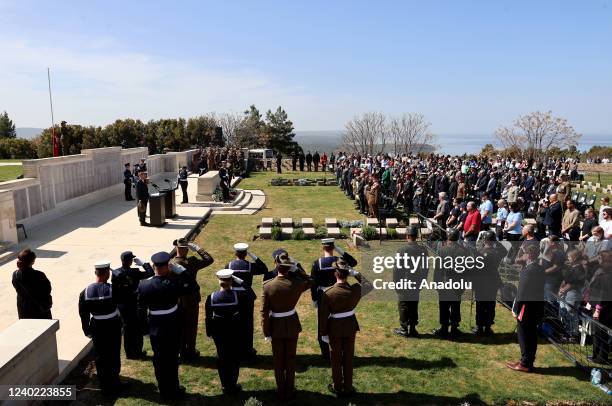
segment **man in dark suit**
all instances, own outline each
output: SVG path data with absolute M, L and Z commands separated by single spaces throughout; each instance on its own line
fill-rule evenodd
M 124 184 L 125 188 L 124 192 L 125 198 L 126 201 L 130 201 L 134 200 L 134 199 L 131 194 L 132 182 L 133 177 L 130 166 L 130 163 L 126 163 L 124 166 L 125 169 L 123 175 L 124 173 Z
M 553 235 L 561 237 L 561 228 L 563 212 L 561 204 L 558 200 L 557 195 L 553 193 L 549 197 L 549 201 L 550 203 L 548 208 L 546 211 L 544 219 L 543 224 L 547 226 L 548 235 Z
M 544 312 L 544 294 L 545 274 L 544 269 L 537 260 L 539 253 L 539 248 L 534 245 L 530 245 L 525 248 L 526 264 L 520 273 L 520 277 L 517 294 L 512 309 L 512 313 L 517 321 L 517 329 L 518 339 L 521 351 L 521 360 L 518 362 L 510 362 L 506 363 L 507 367 L 513 370 L 521 372 L 533 372 L 534 365 L 537 349 L 537 329 Z

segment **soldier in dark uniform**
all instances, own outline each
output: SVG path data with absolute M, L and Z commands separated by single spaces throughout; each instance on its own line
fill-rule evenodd
M 244 359 L 252 358 L 256 355 L 256 351 L 253 346 L 253 322 L 254 302 L 256 298 L 250 295 L 254 275 L 265 275 L 268 271 L 267 266 L 254 254 L 248 251 L 249 246 L 245 243 L 236 243 L 234 247 L 236 258 L 227 264 L 227 268 L 233 271 L 234 275 L 242 280 L 242 286 L 235 288 L 240 292 L 246 292 L 244 300 L 241 301 L 241 317 L 240 332 L 242 353 L 238 354 Z M 246 260 L 247 254 L 254 262 Z M 251 296 L 253 300 L 248 300 Z M 236 347 L 235 351 L 239 350 Z
M 181 310 L 179 304 L 179 298 L 184 295 L 193 294 L 199 294 L 199 287 L 189 275 L 182 276 L 186 269 L 176 265 L 169 266 L 170 256 L 167 252 L 159 252 L 150 257 L 154 265 L 155 276 L 141 281 L 138 288 L 138 307 L 142 325 L 148 324 L 148 330 L 153 352 L 153 364 L 160 394 L 164 398 L 171 399 L 184 397 L 185 388 L 179 385 L 178 373 L 181 324 Z
M 138 175 L 139 179 L 136 185 L 137 211 L 141 227 L 142 226 L 146 226 L 146 214 L 149 197 L 147 173 L 141 170 Z
M 51 319 L 52 298 L 51 293 L 51 285 L 44 272 L 32 269 L 37 255 L 30 249 L 26 249 L 19 252 L 17 259 L 17 269 L 12 276 L 12 282 L 17 294 L 17 307 L 19 319 Z
M 514 301 L 512 309 L 512 313 L 517 322 L 517 331 L 518 339 L 521 351 L 521 360 L 518 362 L 510 362 L 506 363 L 507 367 L 514 370 L 522 372 L 532 372 L 536 354 L 538 337 L 537 329 L 544 312 L 544 293 L 545 275 L 544 268 L 538 263 L 537 259 L 540 253 L 538 247 L 534 245 L 530 245 L 525 248 L 526 262 L 525 267 L 520 271 L 517 295 Z
M 187 167 L 183 166 L 179 172 L 178 175 L 178 182 L 181 188 L 182 192 L 182 202 L 180 203 L 188 203 L 187 186 L 188 188 L 188 174 Z
M 277 173 L 282 173 L 282 155 L 280 151 L 278 151 L 275 158 L 276 158 L 276 165 Z
M 332 379 L 334 383 L 328 385 L 328 389 L 333 393 L 339 395 L 349 395 L 356 392 L 352 384 L 353 380 L 353 363 L 355 338 L 359 327 L 355 314 L 355 309 L 361 298 L 371 290 L 372 286 L 366 278 L 348 266 L 347 262 L 339 258 L 334 264 L 336 283 L 324 291 L 321 296 L 318 318 L 319 333 L 323 340 L 329 343 L 331 352 Z M 350 284 L 346 281 L 350 274 L 357 279 L 358 283 Z
M 481 270 L 476 269 L 472 271 L 473 288 L 474 296 L 476 303 L 476 329 L 472 332 L 476 335 L 489 336 L 493 334 L 491 327 L 494 323 L 497 292 L 501 284 L 501 279 L 499 273 L 499 267 L 502 261 L 506 256 L 508 252 L 505 247 L 496 241 L 495 232 L 489 231 L 484 234 L 484 244 L 478 253 L 483 257 L 485 267 Z
M 197 281 L 197 274 L 200 269 L 210 265 L 214 262 L 212 256 L 203 249 L 194 243 L 190 243 L 184 238 L 176 240 L 172 243 L 176 246 L 176 255 L 170 263 L 179 265 L 186 269 L 186 275 L 193 279 L 194 283 L 198 288 L 196 292 L 186 294 L 181 296 L 182 316 L 181 325 L 182 332 L 181 337 L 181 359 L 186 360 L 193 359 L 200 355 L 196 347 L 197 328 L 199 315 L 199 309 L 201 298 Z M 191 256 L 187 256 L 190 249 L 195 254 Z
M 124 348 L 127 359 L 141 359 L 145 357 L 146 353 L 143 349 L 143 340 L 142 327 L 139 321 L 137 309 L 137 290 L 140 281 L 154 275 L 153 269 L 149 263 L 144 263 L 139 259 L 135 257 L 131 251 L 127 251 L 122 253 L 120 257 L 122 266 L 112 271 L 112 280 L 113 297 L 118 306 L 123 324 Z M 144 272 L 132 267 L 133 262 L 140 267 L 144 267 Z
M 219 280 L 220 290 L 211 293 L 207 298 L 205 304 L 205 321 L 206 335 L 213 338 L 217 351 L 217 369 L 224 393 L 231 394 L 241 391 L 241 385 L 237 384 L 239 374 L 240 358 L 239 349 L 242 341 L 241 328 L 243 321 L 241 317 L 240 304 L 241 297 L 232 286 L 233 282 L 232 278 L 233 270 L 225 269 L 217 272 Z
M 312 162 L 313 158 L 311 153 L 308 151 L 305 158 L 306 160 L 306 165 L 309 172 L 312 170 Z
M 405 337 L 419 337 L 416 327 L 419 321 L 418 309 L 420 296 L 420 287 L 421 281 L 427 278 L 428 269 L 425 261 L 419 269 L 409 270 L 401 268 L 394 268 L 393 276 L 395 282 L 405 279 L 415 283 L 415 289 L 400 289 L 396 291 L 398 298 L 398 308 L 400 324 L 399 328 L 394 329 L 394 334 Z M 406 236 L 407 242 L 405 247 L 401 248 L 398 252 L 400 256 L 406 254 L 410 257 L 418 258 L 421 257 L 427 258 L 428 254 L 427 249 L 417 242 L 418 232 L 417 227 L 412 225 L 407 228 Z
M 451 337 L 454 338 L 459 336 L 460 332 L 458 327 L 461 320 L 461 299 L 464 289 L 438 289 L 439 301 L 439 319 L 441 327 L 432 331 L 436 335 L 443 338 Z M 459 241 L 459 231 L 455 229 L 449 229 L 447 241 L 443 242 L 443 246 L 440 248 L 439 255 L 442 259 L 442 264 L 438 264 L 434 271 L 434 282 L 447 282 L 448 280 L 459 281 L 463 277 L 453 268 L 448 268 L 444 266 L 445 258 L 450 258 L 467 257 L 470 253 Z M 453 263 L 457 262 L 453 258 Z
M 279 260 L 280 256 L 283 254 L 288 256 L 290 254 L 284 249 L 280 248 L 272 251 L 272 258 L 274 262 L 274 269 L 271 271 L 267 271 L 264 275 L 263 280 L 264 282 L 271 279 L 275 278 L 278 274 Z M 291 261 L 295 266 L 295 267 L 301 269 L 304 273 L 305 271 L 301 264 L 293 259 L 294 258 L 289 257 Z
M 224 161 L 219 169 L 220 185 L 220 187 L 222 191 L 223 198 L 223 202 L 228 202 L 229 200 L 229 192 L 230 184 L 231 180 L 226 167 L 225 163 Z
M 311 296 L 315 307 L 319 308 L 321 295 L 326 288 L 336 284 L 335 271 L 333 264 L 340 258 L 333 253 L 335 249 L 342 259 L 351 267 L 357 266 L 357 260 L 349 254 L 339 247 L 336 247 L 334 238 L 326 238 L 321 240 L 323 256 L 313 262 L 310 275 L 314 279 L 315 283 L 311 290 Z M 318 333 L 317 335 L 323 359 L 330 360 L 329 348 L 329 344 L 323 341 Z
M 123 388 L 119 378 L 121 364 L 120 359 L 121 337 L 121 322 L 120 315 L 113 297 L 112 287 L 108 282 L 111 273 L 109 261 L 102 261 L 95 264 L 96 282 L 91 284 L 80 293 L 79 300 L 79 313 L 84 334 L 92 339 L 95 353 L 95 362 L 97 374 L 101 389 L 106 394 L 115 394 Z
M 299 165 L 300 171 L 304 172 L 304 168 L 305 156 L 303 152 L 304 151 L 300 151 L 298 157 L 299 161 Z
M 298 155 L 296 150 L 294 150 L 291 155 L 292 161 L 292 170 L 295 171 L 296 171 L 297 161 L 298 157 L 296 156 Z
M 130 201 L 134 200 L 131 193 L 132 183 L 133 176 L 130 167 L 130 163 L 126 163 L 124 166 L 125 169 L 123 174 L 124 176 L 124 184 L 125 188 L 124 192 L 125 198 L 126 201 Z
M 320 160 L 320 156 L 317 150 L 314 154 L 312 157 L 315 172 L 319 172 L 318 171 Z
M 271 340 L 277 392 L 280 400 L 285 401 L 294 399 L 296 394 L 295 385 L 295 372 L 296 352 L 298 336 L 302 329 L 295 307 L 299 300 L 302 293 L 314 285 L 314 280 L 307 275 L 291 261 L 287 254 L 279 255 L 277 268 L 278 274 L 275 278 L 264 282 L 261 313 L 262 323 L 262 329 L 267 341 Z

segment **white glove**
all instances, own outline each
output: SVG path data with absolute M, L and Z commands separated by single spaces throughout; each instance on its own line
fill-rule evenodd
M 136 258 L 133 259 L 133 261 L 137 266 L 142 267 L 144 264 L 142 260 L 136 257 Z
M 256 255 L 250 252 L 247 252 L 247 253 L 252 260 L 255 261 L 258 259 Z
M 267 336 L 263 339 L 267 342 L 271 342 L 272 341 L 272 337 L 271 336 Z
M 316 309 L 318 308 L 318 303 L 317 301 L 313 301 L 312 304 L 313 308 Z
M 183 266 L 176 264 L 173 263 L 169 265 L 170 270 L 174 273 L 178 275 L 185 271 L 186 270 Z
M 340 256 L 344 255 L 345 251 L 340 247 L 339 246 L 335 246 L 335 250 L 340 254 Z
M 350 268 L 349 271 L 349 275 L 354 276 L 355 276 L 359 274 L 360 273 L 356 271 L 352 268 Z
M 188 243 L 188 247 L 193 251 L 199 251 L 201 249 L 197 244 L 193 243 Z
M 327 336 L 323 336 L 322 335 L 321 340 L 324 342 L 328 344 L 329 344 L 329 336 L 325 335 Z
M 240 278 L 239 278 L 236 276 L 232 275 L 232 277 L 233 281 L 239 284 L 242 284 L 244 281 Z

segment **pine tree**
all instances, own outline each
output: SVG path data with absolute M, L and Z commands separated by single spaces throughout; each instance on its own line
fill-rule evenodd
M 0 139 L 7 138 L 16 138 L 17 135 L 15 126 L 5 110 L 4 113 L 0 115 Z

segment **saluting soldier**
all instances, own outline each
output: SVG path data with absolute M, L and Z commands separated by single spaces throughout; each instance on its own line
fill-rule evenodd
M 289 256 L 288 252 L 284 249 L 280 248 L 272 251 L 272 258 L 274 262 L 274 269 L 271 271 L 267 271 L 264 275 L 263 280 L 264 282 L 270 279 L 274 278 L 278 275 L 279 259 L 281 254 L 285 254 Z M 301 264 L 293 258 L 289 257 L 294 266 L 298 268 L 305 273 L 305 271 Z
M 311 296 L 315 307 L 319 308 L 320 300 L 322 292 L 328 287 L 336 284 L 335 271 L 333 264 L 340 258 L 334 254 L 334 249 L 349 266 L 353 267 L 357 265 L 357 260 L 341 248 L 335 246 L 335 238 L 323 238 L 321 242 L 323 252 L 323 256 L 313 262 L 311 269 L 311 276 L 314 280 L 315 284 L 311 289 Z M 323 358 L 329 360 L 330 356 L 329 351 L 329 344 L 322 340 L 319 333 L 317 336 Z
M 426 261 L 419 264 L 417 269 L 394 268 L 393 276 L 396 283 L 404 279 L 406 279 L 415 284 L 413 289 L 400 289 L 396 290 L 398 297 L 398 308 L 400 323 L 400 327 L 393 330 L 395 334 L 404 337 L 419 337 L 416 327 L 419 321 L 418 307 L 420 298 L 420 287 L 421 281 L 427 278 L 428 270 Z M 413 258 L 427 258 L 428 254 L 427 249 L 417 242 L 418 230 L 416 226 L 411 225 L 407 229 L 407 243 L 405 247 L 401 248 L 398 252 L 402 257 L 405 254 Z
M 251 295 L 252 289 L 253 275 L 263 275 L 269 271 L 264 262 L 254 254 L 248 251 L 249 246 L 245 243 L 235 243 L 234 248 L 236 258 L 227 264 L 227 268 L 233 271 L 234 275 L 238 277 L 243 281 L 240 287 L 237 288 L 241 295 L 246 292 L 245 296 L 241 302 L 241 329 L 240 334 L 243 353 L 239 355 L 244 359 L 252 358 L 256 355 L 256 351 L 253 346 L 253 335 L 254 323 L 253 318 L 255 295 Z M 248 255 L 254 262 L 248 261 L 247 258 Z
M 123 325 L 124 348 L 127 359 L 141 359 L 145 357 L 146 353 L 143 349 L 143 340 L 142 327 L 139 321 L 137 309 L 137 295 L 139 282 L 154 275 L 153 269 L 149 263 L 143 263 L 140 259 L 136 258 L 130 250 L 122 253 L 120 257 L 122 266 L 112 271 L 112 280 L 113 296 L 120 312 Z M 131 267 L 133 263 L 144 269 L 144 273 L 137 268 Z
M 188 184 L 188 174 L 187 167 L 183 166 L 179 172 L 178 175 L 178 182 L 181 188 L 182 192 L 182 202 L 180 203 L 188 203 L 188 196 L 187 192 Z
M 134 199 L 131 194 L 132 183 L 133 177 L 130 166 L 130 163 L 126 163 L 124 166 L 124 184 L 125 188 L 124 192 L 125 198 L 126 201 L 130 201 L 134 200 Z
M 113 297 L 112 287 L 108 282 L 111 273 L 110 262 L 106 261 L 95 262 L 95 270 L 96 282 L 89 285 L 79 294 L 79 313 L 84 334 L 92 339 L 95 355 L 95 363 L 101 390 L 106 394 L 115 394 L 121 390 L 122 386 L 119 377 L 121 363 L 120 359 L 121 337 L 121 321 L 119 312 Z
M 355 309 L 362 296 L 371 291 L 372 286 L 367 279 L 349 266 L 345 260 L 339 259 L 333 264 L 336 283 L 324 291 L 321 296 L 319 315 L 319 333 L 324 341 L 329 343 L 331 351 L 332 379 L 334 383 L 328 385 L 328 390 L 337 395 L 350 395 L 356 392 L 353 386 L 353 363 L 355 338 L 359 327 L 355 313 Z M 348 283 L 347 279 L 350 274 L 357 279 L 358 283 L 352 284 Z
M 476 301 L 476 328 L 473 333 L 480 336 L 489 336 L 493 334 L 491 327 L 494 323 L 497 291 L 501 285 L 501 278 L 499 274 L 499 266 L 508 253 L 505 247 L 496 241 L 496 235 L 491 231 L 484 233 L 484 242 L 480 252 L 483 258 L 485 266 L 482 270 L 473 270 L 472 275 L 474 297 Z
M 201 297 L 198 283 L 197 282 L 197 272 L 203 268 L 212 264 L 214 260 L 210 254 L 194 243 L 189 243 L 185 238 L 181 238 L 172 242 L 176 247 L 176 256 L 171 260 L 172 264 L 181 265 L 186 271 L 186 276 L 192 278 L 194 284 L 198 287 L 196 291 L 187 293 L 181 296 L 182 316 L 181 328 L 182 332 L 181 337 L 181 359 L 186 360 L 193 359 L 199 356 L 200 352 L 196 348 L 197 329 Z M 195 254 L 191 256 L 187 256 L 190 250 Z
M 219 280 L 220 289 L 208 295 L 205 304 L 205 321 L 206 335 L 213 338 L 217 351 L 217 369 L 224 393 L 231 394 L 241 391 L 241 385 L 237 384 L 239 374 L 241 338 L 242 313 L 240 307 L 241 296 L 233 287 L 233 271 L 229 269 L 223 269 L 216 273 Z
M 439 300 L 439 320 L 441 327 L 432 331 L 436 335 L 443 338 L 449 337 L 454 338 L 459 337 L 460 333 L 458 326 L 461 320 L 461 299 L 464 289 L 447 289 L 443 288 L 438 290 Z M 439 255 L 443 260 L 441 266 L 437 266 L 434 272 L 434 282 L 446 282 L 450 280 L 456 281 L 462 277 L 454 268 L 444 266 L 444 258 L 453 258 L 453 263 L 456 263 L 455 259 L 459 257 L 466 257 L 471 253 L 463 247 L 459 241 L 459 231 L 455 229 L 448 229 L 447 238 L 440 250 Z
M 291 400 L 296 396 L 295 383 L 295 373 L 296 351 L 298 336 L 302 329 L 295 307 L 299 300 L 302 293 L 314 285 L 314 280 L 292 262 L 287 254 L 283 253 L 277 258 L 277 266 L 278 276 L 263 283 L 263 296 L 261 312 L 262 324 L 262 329 L 267 341 L 271 340 L 276 383 L 278 396 L 281 401 Z
M 171 256 L 165 252 L 159 252 L 150 257 L 154 267 L 155 275 L 140 282 L 138 289 L 138 301 L 139 315 L 143 325 L 148 324 L 149 337 L 153 351 L 153 364 L 161 398 L 170 399 L 182 398 L 185 393 L 185 388 L 179 385 L 178 373 L 181 325 L 181 310 L 179 306 L 179 297 L 188 294 L 199 294 L 199 287 L 191 277 L 183 274 L 187 272 L 182 266 L 172 265 L 172 272 L 169 263 Z

